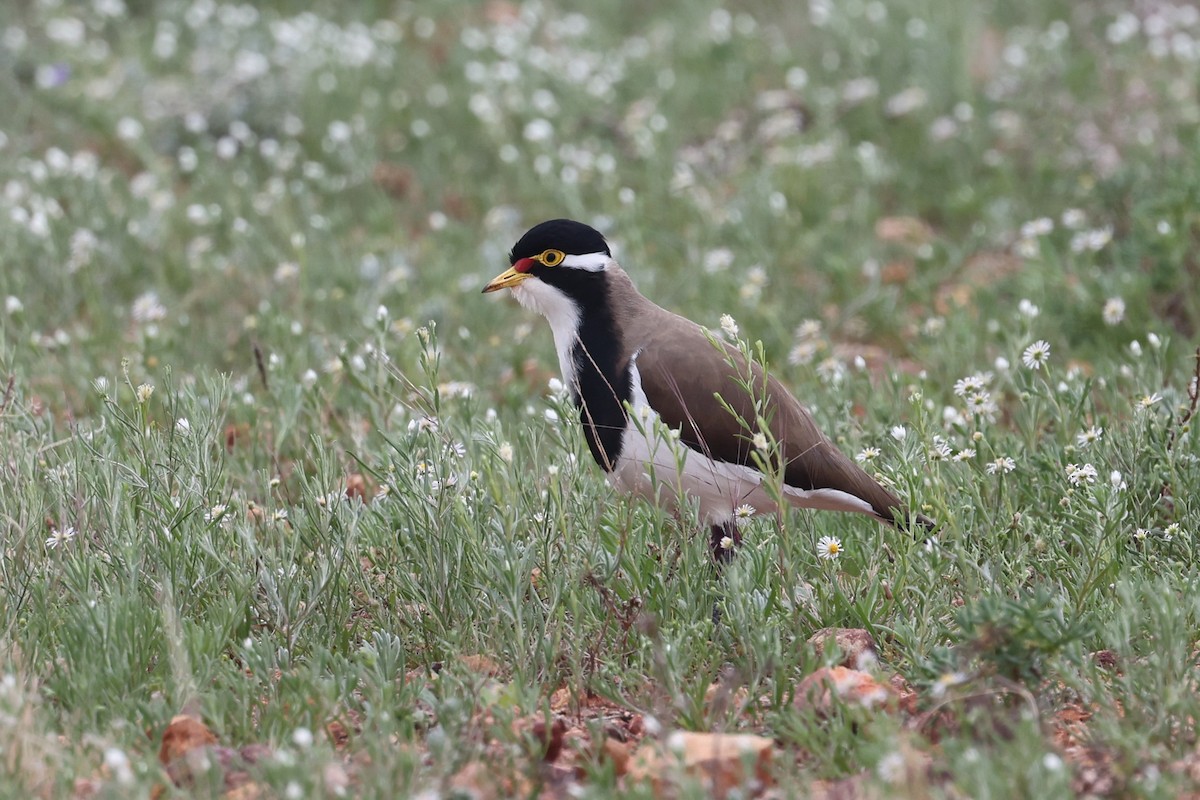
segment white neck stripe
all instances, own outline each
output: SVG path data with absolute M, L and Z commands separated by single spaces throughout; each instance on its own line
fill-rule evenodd
M 570 268 L 581 269 L 593 272 L 597 272 L 605 270 L 611 258 L 607 253 L 601 252 L 576 255 L 567 255 L 561 263 L 561 266 Z

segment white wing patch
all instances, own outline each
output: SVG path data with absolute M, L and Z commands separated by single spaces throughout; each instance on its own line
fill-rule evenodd
M 635 355 L 631 362 L 631 406 L 634 412 L 624 432 L 620 458 L 609 476 L 610 482 L 618 489 L 673 508 L 677 507 L 681 497 L 695 498 L 699 503 L 701 516 L 706 525 L 721 524 L 734 518 L 734 509 L 748 503 L 759 513 L 774 513 L 778 508 L 763 485 L 763 475 L 750 467 L 714 460 L 688 447 L 665 428 L 658 415 L 649 404 L 642 386 Z M 864 513 L 877 518 L 877 514 L 869 503 L 851 494 L 835 489 L 805 490 L 785 485 L 783 492 L 790 504 L 798 507 Z

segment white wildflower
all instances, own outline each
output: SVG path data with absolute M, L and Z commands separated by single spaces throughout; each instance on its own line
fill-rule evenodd
M 824 536 L 818 541 L 817 550 L 818 557 L 824 560 L 834 560 L 839 557 L 843 549 L 841 541 L 838 537 Z
M 45 546 L 50 549 L 57 549 L 65 546 L 73 541 L 77 534 L 76 528 L 72 527 L 56 528 L 52 530 L 50 535 L 45 541 Z
M 1079 465 L 1071 463 L 1067 465 L 1065 470 L 1069 481 L 1072 485 L 1078 486 L 1085 483 L 1090 484 L 1094 483 L 1098 473 L 1095 467 L 1089 463 Z
M 720 326 L 722 330 L 727 338 L 733 340 L 738 337 L 739 329 L 737 323 L 731 315 L 727 314 L 722 314 L 720 318 Z
M 1007 474 L 1013 472 L 1016 468 L 1016 462 L 1010 457 L 998 457 L 987 464 L 986 471 L 989 474 Z
M 874 460 L 879 457 L 880 451 L 874 447 L 866 447 L 855 456 L 855 460 L 861 463 L 866 463 Z
M 1124 320 L 1126 308 L 1125 301 L 1120 297 L 1111 297 L 1106 300 L 1102 310 L 1102 318 L 1106 325 L 1113 326 L 1118 325 Z
M 1023 351 L 1022 358 L 1022 363 L 1029 369 L 1038 370 L 1048 363 L 1050 352 L 1050 345 L 1044 340 L 1040 340 L 1030 345 Z

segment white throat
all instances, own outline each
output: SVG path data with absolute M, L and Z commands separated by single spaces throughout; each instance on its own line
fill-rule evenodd
M 512 293 L 521 305 L 544 316 L 550 324 L 559 361 L 563 383 L 574 396 L 578 392 L 573 354 L 574 347 L 577 341 L 580 322 L 580 309 L 572 299 L 557 289 L 536 278 L 532 278 L 512 288 Z

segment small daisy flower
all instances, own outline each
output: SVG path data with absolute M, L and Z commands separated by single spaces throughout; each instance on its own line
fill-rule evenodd
M 830 357 L 819 362 L 816 369 L 818 375 L 823 381 L 839 385 L 845 376 L 845 367 L 840 360 L 835 357 Z
M 1180 531 L 1180 526 L 1178 522 L 1174 522 L 1168 525 L 1167 525 L 1163 532 L 1163 537 L 1164 541 L 1171 541 Z
M 1137 403 L 1139 410 L 1148 410 L 1162 400 L 1161 394 L 1154 392 L 1139 399 Z
M 956 396 L 965 397 L 971 394 L 977 393 L 985 391 L 993 378 L 993 373 L 989 372 L 982 372 L 959 379 L 954 385 L 953 391 Z
M 274 510 L 272 517 L 273 521 L 278 522 L 286 521 L 288 517 L 288 509 L 281 509 Z
M 50 549 L 56 549 L 64 547 L 72 542 L 77 534 L 77 530 L 73 527 L 67 527 L 65 528 L 56 528 L 52 530 L 51 534 L 45 541 L 45 546 Z
M 1023 238 L 1018 240 L 1014 249 L 1017 256 L 1029 260 L 1037 258 L 1040 253 L 1040 248 L 1038 240 L 1030 238 Z
M 1007 474 L 1013 472 L 1016 467 L 1015 461 L 1010 457 L 999 457 L 988 463 L 986 471 L 989 475 L 1002 474 Z
M 722 314 L 720 318 L 720 327 L 728 339 L 736 339 L 738 335 L 739 331 L 738 325 L 732 316 L 728 314 Z
M 333 491 L 316 498 L 317 505 L 326 509 L 331 509 L 335 507 L 340 503 L 347 498 L 344 492 L 340 491 Z
M 902 752 L 893 751 L 881 758 L 876 766 L 876 773 L 882 781 L 889 783 L 898 783 L 904 779 L 906 774 L 905 758 Z
M 204 522 L 211 523 L 220 521 L 225 515 L 227 511 L 227 506 L 224 504 L 215 504 L 205 513 Z
M 960 671 L 943 673 L 930 688 L 930 695 L 935 699 L 939 699 L 945 696 L 948 689 L 964 683 L 969 680 L 969 676 L 965 673 Z
M 818 541 L 817 550 L 818 557 L 824 560 L 835 560 L 839 557 L 843 550 L 841 541 L 838 537 L 824 536 Z
M 1050 352 L 1050 345 L 1044 340 L 1040 340 L 1030 345 L 1023 351 L 1022 358 L 1022 362 L 1028 369 L 1035 370 L 1039 370 L 1048 363 Z
M 804 341 L 816 338 L 821 334 L 822 328 L 822 324 L 819 320 L 811 319 L 805 319 L 795 330 L 794 337 L 800 341 Z
M 1102 310 L 1102 318 L 1105 323 L 1110 326 L 1114 326 L 1119 324 L 1124 320 L 1126 308 L 1125 301 L 1120 297 L 1107 298 Z
M 1022 298 L 1018 304 L 1018 312 L 1022 315 L 1030 319 L 1036 318 L 1040 313 L 1040 308 L 1027 298 Z
M 1032 238 L 1047 235 L 1053 231 L 1054 225 L 1053 220 L 1047 217 L 1042 217 L 1023 224 L 1020 229 L 1020 235 L 1025 238 Z
M 815 357 L 819 349 L 819 343 L 812 341 L 806 341 L 798 344 L 789 352 L 788 361 L 790 364 L 798 366 L 811 363 Z
M 1080 229 L 1086 222 L 1086 215 L 1082 210 L 1075 208 L 1069 208 L 1064 211 L 1061 216 L 1061 221 L 1064 227 L 1071 229 Z
M 168 314 L 166 307 L 161 302 L 157 293 L 152 290 L 137 297 L 131 306 L 131 318 L 138 323 L 151 323 L 160 321 L 166 318 Z
M 756 514 L 756 508 L 753 506 L 746 503 L 735 508 L 734 512 L 735 522 L 739 522 L 747 520 Z
M 155 388 L 152 384 L 144 383 L 138 386 L 135 391 L 137 402 L 140 404 L 145 404 L 153 394 Z
M 866 463 L 874 460 L 879 457 L 880 451 L 874 447 L 866 447 L 855 456 L 856 461 L 860 463 Z
M 954 455 L 954 460 L 958 462 L 963 462 L 972 459 L 976 456 L 976 450 L 969 448 L 965 448 Z
M 971 393 L 967 398 L 966 410 L 969 416 L 983 418 L 991 421 L 994 417 L 998 410 L 998 406 L 991 398 L 990 392 L 984 391 L 979 391 Z
M 721 537 L 719 544 L 720 548 L 727 551 L 732 549 L 734 546 L 734 541 L 732 537 L 728 536 Z
M 941 441 L 936 441 L 932 447 L 928 451 L 927 456 L 929 461 L 943 461 L 951 457 L 952 451 L 948 443 Z
M 761 431 L 754 434 L 752 438 L 752 444 L 756 450 L 763 452 L 767 450 L 769 446 L 768 439 Z
M 905 426 L 901 425 L 895 425 L 890 430 L 890 435 L 897 441 L 903 441 L 907 435 L 907 430 Z
M 1096 426 L 1091 426 L 1090 428 L 1079 433 L 1076 438 L 1076 443 L 1081 449 L 1089 446 L 1101 440 L 1104 432 L 1103 428 Z
M 1145 541 L 1149 534 L 1148 529 L 1138 527 L 1135 531 L 1133 535 L 1133 539 L 1138 542 L 1142 542 Z
M 1098 473 L 1096 469 L 1091 463 L 1081 465 L 1073 464 L 1068 464 L 1065 470 L 1069 481 L 1073 485 L 1078 486 L 1085 483 L 1090 484 L 1094 484 Z
M 114 775 L 119 783 L 125 785 L 133 784 L 135 778 L 128 757 L 123 751 L 115 747 L 108 747 L 104 753 L 104 764 Z
M 1127 488 L 1127 484 L 1123 477 L 1122 472 L 1115 470 L 1110 473 L 1110 483 L 1113 489 L 1119 491 L 1123 490 Z

